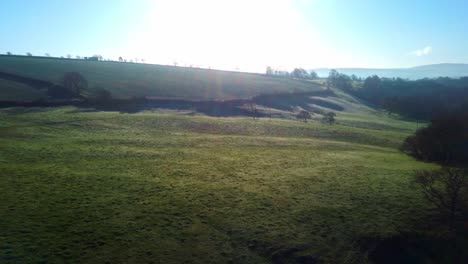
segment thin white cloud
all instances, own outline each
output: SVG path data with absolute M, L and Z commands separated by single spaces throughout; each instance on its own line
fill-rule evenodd
M 419 57 L 427 55 L 431 53 L 432 52 L 432 48 L 431 46 L 427 46 L 425 47 L 411 52 L 411 54 Z

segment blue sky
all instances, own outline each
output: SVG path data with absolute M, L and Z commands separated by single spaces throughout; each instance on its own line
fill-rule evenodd
M 369 0 L 277 0 L 239 0 L 235 1 L 209 0 L 192 1 L 188 0 L 98 0 L 3 0 L 0 9 L 0 53 L 24 54 L 29 51 L 35 55 L 50 54 L 54 56 L 76 55 L 85 56 L 100 54 L 106 58 L 115 59 L 121 56 L 128 59 L 143 59 L 151 63 L 189 65 L 224 69 L 250 71 L 263 71 L 267 65 L 280 69 L 289 69 L 293 67 L 315 68 L 322 67 L 377 67 L 381 68 L 408 67 L 426 64 L 450 62 L 468 63 L 468 0 L 446 0 L 442 1 L 402 0 L 385 1 Z

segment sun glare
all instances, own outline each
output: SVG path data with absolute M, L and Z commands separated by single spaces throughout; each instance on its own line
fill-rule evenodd
M 290 1 L 212 1 L 208 0 L 196 1 L 175 0 L 171 1 L 157 2 L 151 11 L 146 14 L 145 24 L 129 44 L 128 50 L 138 50 L 146 57 L 148 62 L 171 64 L 175 63 L 179 65 L 232 70 L 263 72 L 267 65 L 280 69 L 288 70 L 299 65 L 311 66 L 312 61 L 323 66 L 323 62 L 333 60 L 335 53 L 324 43 L 318 32 L 310 32 L 314 29 L 304 27 L 301 15 Z

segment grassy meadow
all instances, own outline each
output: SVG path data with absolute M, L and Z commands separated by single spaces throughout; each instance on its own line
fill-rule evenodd
M 15 108 L 0 109 L 0 263 L 272 263 L 292 263 L 318 257 L 321 263 L 365 263 L 368 256 L 362 241 L 388 237 L 413 228 L 413 224 L 426 213 L 426 202 L 411 182 L 412 170 L 432 166 L 416 161 L 396 150 L 402 140 L 416 128 L 415 123 L 405 122 L 375 113 L 344 113 L 338 115 L 338 124 L 331 126 L 314 121 L 306 123 L 283 119 L 216 118 L 179 113 L 149 112 L 134 114 L 88 111 L 71 107 L 54 109 L 40 108 L 31 109 Z

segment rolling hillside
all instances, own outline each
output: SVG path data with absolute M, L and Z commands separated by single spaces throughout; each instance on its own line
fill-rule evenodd
M 137 112 L 159 108 L 170 109 L 181 111 L 193 111 L 211 116 L 251 116 L 252 114 L 245 104 L 249 102 L 258 106 L 258 116 L 293 119 L 301 108 L 316 114 L 311 118 L 320 121 L 323 113 L 333 111 L 342 114 L 351 114 L 366 115 L 376 110 L 364 102 L 336 88 L 328 92 L 320 81 L 307 81 L 256 74 L 181 67 L 128 63 L 18 56 L 0 56 L 0 73 L 6 73 L 29 78 L 34 81 L 42 80 L 46 82 L 58 83 L 65 72 L 76 71 L 85 76 L 89 83 L 89 89 L 104 88 L 110 91 L 114 98 L 146 97 L 161 98 L 150 102 L 139 102 L 130 105 L 116 102 L 98 108 L 106 111 Z M 6 78 L 4 74 L 0 74 L 0 101 L 31 101 L 45 97 L 45 90 Z M 243 100 L 222 101 L 228 99 L 251 99 Z M 192 100 L 200 100 L 200 103 L 190 102 Z M 216 102 L 209 102 L 205 100 L 219 100 Z
M 413 227 L 419 218 L 426 216 L 424 199 L 410 184 L 413 170 L 432 167 L 407 156 L 397 150 L 403 139 L 415 129 L 415 124 L 394 119 L 384 114 L 377 115 L 337 114 L 337 124 L 332 126 L 318 122 L 301 122 L 282 119 L 217 118 L 179 113 L 150 113 L 124 114 L 66 108 L 18 108 L 0 109 L 0 169 L 3 173 L 0 179 L 0 212 L 2 216 L 0 263 L 201 263 L 367 263 L 369 245 L 365 242 L 389 238 Z
M 110 91 L 115 98 L 124 98 L 145 96 L 152 97 L 166 97 L 199 100 L 210 100 L 215 99 L 222 100 L 229 99 L 248 98 L 259 94 L 285 92 L 305 92 L 321 89 L 318 84 L 304 81 L 290 79 L 270 77 L 259 74 L 223 71 L 203 69 L 143 64 L 79 60 L 51 58 L 16 56 L 0 56 L 0 72 L 4 72 L 47 81 L 58 83 L 65 72 L 80 72 L 89 81 L 89 89 L 104 88 Z M 42 96 L 36 89 L 22 84 L 0 79 L 0 100 L 26 100 L 37 99 Z
M 434 166 L 419 162 L 398 151 L 401 142 L 420 125 L 379 111 L 339 89 L 325 90 L 321 83 L 269 77 L 263 75 L 152 65 L 55 59 L 0 57 L 0 71 L 56 83 L 65 71 L 79 71 L 89 80 L 91 88 L 104 87 L 120 98 L 138 96 L 171 97 L 171 105 L 160 106 L 143 101 L 133 114 L 120 114 L 121 109 L 103 109 L 88 107 L 29 108 L 25 107 L 0 109 L 0 171 L 6 172 L 0 180 L 0 213 L 4 219 L 0 235 L 7 242 L 0 249 L 1 263 L 76 263 L 130 262 L 137 263 L 239 263 L 370 263 L 371 254 L 376 244 L 414 229 L 426 215 L 427 203 L 411 184 L 414 169 L 426 169 Z M 16 81 L 2 79 L 1 96 L 10 100 L 41 98 L 41 91 Z M 242 102 L 255 103 L 263 118 L 235 116 L 225 113 L 243 106 Z M 199 101 L 201 111 L 192 104 L 182 107 L 190 99 L 248 98 L 252 99 L 212 102 Z M 300 109 L 310 110 L 312 118 L 307 122 L 293 120 Z M 337 113 L 335 125 L 322 123 L 323 114 L 330 111 Z M 241 103 L 229 106 L 234 101 Z

